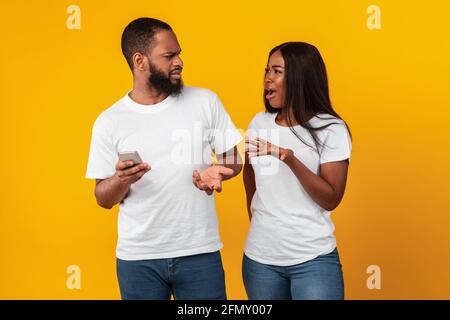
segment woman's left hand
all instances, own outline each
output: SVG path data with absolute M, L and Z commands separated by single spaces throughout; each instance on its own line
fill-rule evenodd
M 263 139 L 258 137 L 254 139 L 250 139 L 249 137 L 246 137 L 245 146 L 245 151 L 248 152 L 248 157 L 250 158 L 254 157 L 267 155 L 271 155 L 277 158 L 282 161 L 286 160 L 293 156 L 293 151 L 290 149 L 280 147 L 273 144 Z

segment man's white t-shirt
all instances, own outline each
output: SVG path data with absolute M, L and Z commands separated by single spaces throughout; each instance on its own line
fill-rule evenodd
M 252 199 L 251 206 L 252 218 L 245 246 L 245 254 L 250 258 L 258 262 L 271 265 L 282 266 L 294 265 L 308 261 L 318 256 L 332 252 L 336 246 L 336 241 L 334 235 L 334 225 L 330 217 L 330 212 L 319 206 L 307 193 L 292 171 L 285 163 L 269 155 L 249 159 L 255 173 L 256 191 Z M 347 129 L 343 121 L 327 114 L 319 114 L 312 118 L 309 123 L 314 127 L 318 127 L 331 123 L 337 123 L 317 132 L 319 139 L 322 143 L 321 154 L 317 152 L 312 138 L 306 129 L 298 125 L 294 127 L 299 136 L 313 148 L 308 146 L 296 137 L 289 127 L 280 126 L 275 121 L 276 113 L 261 112 L 254 117 L 249 126 L 247 133 L 249 137 L 254 138 L 258 136 L 280 147 L 292 149 L 296 157 L 313 172 L 318 175 L 320 164 L 348 159 L 350 162 L 351 146 L 351 140 Z
M 116 251 L 117 258 L 124 260 L 137 260 L 179 257 L 216 251 L 222 248 L 218 227 L 214 198 L 197 189 L 192 183 L 192 174 L 194 170 L 202 171 L 212 164 L 212 152 L 219 154 L 226 152 L 239 143 L 242 138 L 216 94 L 206 89 L 184 87 L 180 96 L 168 96 L 165 100 L 153 105 L 142 105 L 133 101 L 128 94 L 98 116 L 93 127 L 86 177 L 94 179 L 106 179 L 114 175 L 119 151 L 137 151 L 144 162 L 150 163 L 151 169 L 138 181 L 132 185 L 128 195 L 120 205 L 118 220 L 118 239 Z

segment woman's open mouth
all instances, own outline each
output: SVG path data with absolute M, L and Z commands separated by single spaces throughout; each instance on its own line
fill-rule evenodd
M 266 95 L 266 99 L 269 100 L 273 99 L 275 97 L 276 93 L 276 91 L 271 89 L 265 91 L 267 92 Z

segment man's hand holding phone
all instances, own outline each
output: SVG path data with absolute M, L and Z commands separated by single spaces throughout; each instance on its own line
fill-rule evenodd
M 115 170 L 116 168 L 116 176 L 122 184 L 126 185 L 130 185 L 138 181 L 146 173 L 152 169 L 148 163 L 142 162 L 137 152 L 125 152 L 123 153 L 119 153 L 119 160 L 116 165 Z
M 133 161 L 128 160 L 124 161 L 119 160 L 116 166 L 116 172 L 115 174 L 122 184 L 132 184 L 136 182 L 147 172 L 151 169 L 150 165 L 146 163 L 143 163 L 135 165 Z
M 102 208 L 110 209 L 115 205 L 124 201 L 124 200 L 129 194 L 131 184 L 132 184 L 141 179 L 143 175 L 151 169 L 149 164 L 142 162 L 137 152 L 133 151 L 134 152 L 123 152 L 119 153 L 119 160 L 115 167 L 116 172 L 112 177 L 101 180 L 97 179 L 95 194 L 98 203 Z

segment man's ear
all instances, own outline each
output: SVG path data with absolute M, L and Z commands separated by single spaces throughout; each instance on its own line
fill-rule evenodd
M 133 56 L 133 61 L 134 69 L 140 71 L 145 71 L 148 67 L 148 61 L 147 57 L 143 54 L 139 52 L 135 52 Z

